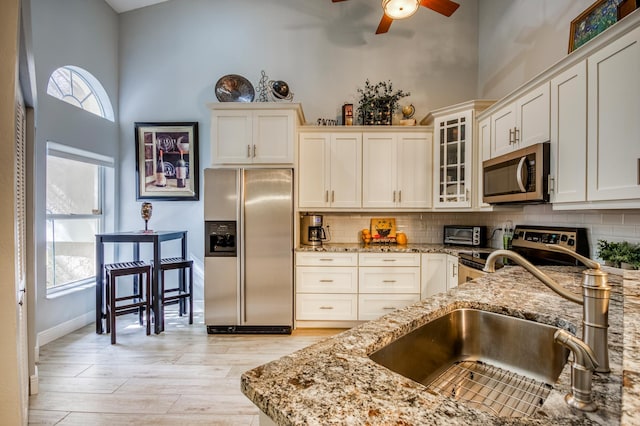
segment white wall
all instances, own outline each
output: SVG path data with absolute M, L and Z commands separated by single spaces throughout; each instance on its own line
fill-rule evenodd
M 479 56 L 478 77 L 478 98 L 498 99 L 504 96 L 566 56 L 568 51 L 570 22 L 593 3 L 593 0 L 482 0 L 479 8 L 478 23 L 478 52 Z
M 46 298 L 45 225 L 46 142 L 51 141 L 108 156 L 118 159 L 119 151 L 117 120 L 118 90 L 118 17 L 103 0 L 31 0 L 33 40 L 33 52 L 35 59 L 37 95 L 38 102 L 36 110 L 36 138 L 34 150 L 34 186 L 36 265 L 36 332 L 41 332 L 83 316 L 95 308 L 95 289 L 91 288 L 54 298 Z M 67 104 L 46 94 L 49 75 L 56 69 L 65 65 L 75 65 L 87 70 L 101 82 L 109 96 L 116 115 L 116 124 Z

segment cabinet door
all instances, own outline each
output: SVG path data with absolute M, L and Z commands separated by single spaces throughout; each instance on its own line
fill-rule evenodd
M 447 268 L 447 278 L 446 276 L 447 284 L 447 290 L 451 289 L 458 286 L 458 256 L 446 255 L 447 259 L 446 258 Z
M 396 168 L 397 161 L 396 142 L 396 135 L 387 133 L 365 133 L 363 137 L 363 198 L 362 207 L 388 208 L 392 208 L 396 206 L 398 196 L 397 191 Z
M 551 198 L 551 203 L 586 201 L 587 155 L 587 86 L 586 61 L 582 61 L 551 80 L 551 129 L 550 142 L 551 146 L 550 163 L 550 168 L 553 179 Z
M 426 298 L 436 294 L 446 292 L 447 290 L 447 255 L 442 253 L 430 253 L 422 255 L 421 290 L 421 297 Z
M 228 111 L 215 111 L 212 115 L 211 137 L 212 143 L 211 164 L 242 164 L 251 163 L 253 152 L 253 138 L 252 111 L 239 111 L 232 110 Z
M 550 106 L 549 83 L 547 82 L 529 92 L 517 100 L 516 104 L 517 112 L 516 147 L 521 148 L 537 143 L 549 141 L 550 123 Z
M 329 206 L 329 189 L 330 182 L 329 178 L 330 146 L 330 135 L 325 133 L 310 133 L 308 134 L 300 134 L 299 149 L 299 161 L 298 174 L 299 178 L 298 199 L 298 204 L 300 208 L 320 208 Z
M 293 163 L 293 153 L 295 118 L 295 113 L 292 111 L 276 111 L 255 111 L 253 117 L 253 134 L 252 159 L 253 163 L 288 164 Z
M 515 103 L 512 103 L 499 110 L 492 114 L 491 119 L 491 158 L 506 154 L 513 150 L 514 138 L 514 132 L 516 125 L 516 107 Z
M 422 134 L 398 134 L 397 139 L 397 203 L 400 208 L 427 208 L 431 207 L 432 193 L 431 189 L 432 185 L 432 139 L 430 134 L 426 133 Z
M 434 126 L 436 134 L 435 138 L 434 159 L 437 168 L 434 172 L 434 183 L 435 207 L 471 207 L 471 178 L 470 180 L 472 145 L 472 111 L 462 113 L 444 117 L 436 120 Z
M 640 73 L 640 29 L 636 29 L 619 38 L 588 58 L 588 200 L 640 199 L 640 83 L 637 77 Z
M 490 159 L 491 155 L 491 150 L 490 146 L 491 142 L 491 117 L 487 117 L 478 123 L 478 133 L 477 142 L 475 148 L 475 152 L 477 156 L 477 161 L 474 176 L 475 174 L 475 186 L 473 189 L 474 196 L 476 201 L 473 205 L 482 208 L 487 208 L 491 206 L 483 201 L 483 161 Z
M 328 197 L 332 207 L 339 208 L 360 208 L 362 196 L 362 136 L 359 134 L 332 134 L 330 145 L 330 183 L 328 186 L 330 193 Z

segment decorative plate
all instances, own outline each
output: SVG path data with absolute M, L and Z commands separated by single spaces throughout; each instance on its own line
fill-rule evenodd
M 239 75 L 231 74 L 222 77 L 218 80 L 215 86 L 215 95 L 220 102 L 253 102 L 255 95 L 254 87 L 247 79 Z

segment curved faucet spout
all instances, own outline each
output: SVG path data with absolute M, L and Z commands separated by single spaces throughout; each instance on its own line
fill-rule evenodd
M 503 257 L 509 258 L 523 267 L 537 278 L 548 287 L 559 295 L 568 300 L 582 305 L 584 303 L 582 297 L 566 290 L 547 275 L 523 257 L 517 253 L 509 250 L 495 250 L 487 258 L 484 270 L 486 272 L 495 272 L 495 263 L 498 258 Z

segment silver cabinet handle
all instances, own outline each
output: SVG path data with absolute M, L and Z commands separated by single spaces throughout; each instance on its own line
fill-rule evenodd
M 526 192 L 526 188 L 525 188 L 527 177 L 528 176 L 523 176 L 523 171 L 527 173 L 527 170 L 523 168 L 528 157 L 524 156 L 520 159 L 520 160 L 517 167 L 516 175 L 517 183 L 522 193 Z
M 392 200 L 395 204 L 396 200 L 396 191 L 393 191 L 393 200 Z
M 638 185 L 640 185 L 640 158 L 638 158 L 637 163 L 637 171 L 638 177 L 637 175 Z
M 334 282 L 333 280 L 327 279 L 321 279 L 320 282 L 323 283 L 330 283 Z
M 395 283 L 398 281 L 394 280 L 383 280 L 383 283 Z
M 327 189 L 325 192 L 325 202 L 328 203 L 329 201 L 329 192 Z
M 331 201 L 332 203 L 335 202 L 335 192 L 333 189 L 331 192 Z
M 247 158 L 250 158 L 251 156 L 251 145 L 247 145 Z
M 517 144 L 519 142 L 520 138 L 519 135 L 520 131 L 517 127 L 515 128 L 514 129 L 514 144 Z
M 256 155 L 256 146 L 254 143 L 253 148 L 253 156 L 255 159 Z
M 456 277 L 458 275 L 457 266 L 458 265 L 454 264 L 452 266 L 453 271 L 451 272 L 453 272 L 453 276 Z
M 383 262 L 394 262 L 397 260 L 395 259 L 383 259 Z
M 384 307 L 381 309 L 386 310 L 396 310 L 396 308 L 394 307 Z
M 548 187 L 548 194 L 552 194 L 555 190 L 555 178 L 552 176 L 554 175 L 549 174 L 548 177 L 548 183 L 547 181 Z M 640 180 L 639 183 L 640 185 Z
M 513 144 L 515 139 L 515 131 L 514 133 L 515 128 L 513 129 L 509 129 L 509 145 Z
M 318 260 L 323 261 L 327 261 L 331 262 L 335 259 L 329 258 L 322 258 Z
M 400 191 L 402 190 L 398 191 L 398 203 L 401 203 L 402 201 L 402 191 Z
M 319 310 L 320 309 L 325 310 L 330 310 L 335 309 L 331 306 L 320 306 Z

